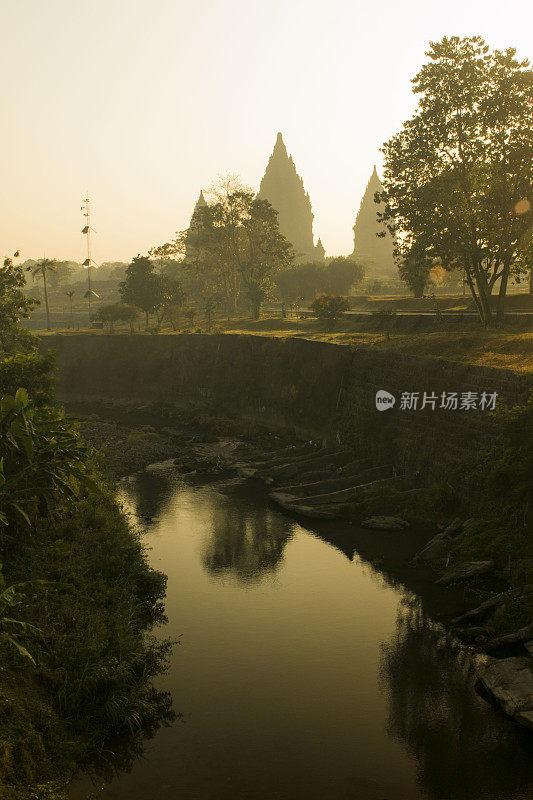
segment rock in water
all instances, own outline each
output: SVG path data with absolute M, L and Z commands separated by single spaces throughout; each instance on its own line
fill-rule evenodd
M 361 523 L 363 527 L 385 530 L 403 529 L 409 527 L 409 523 L 400 517 L 388 516 L 375 516 L 367 519 Z
M 425 561 L 433 559 L 442 553 L 452 544 L 452 540 L 449 535 L 445 531 L 438 534 L 429 541 L 415 557 L 418 561 L 420 559 Z
M 533 719 L 533 676 L 531 660 L 527 658 L 509 658 L 505 659 L 489 658 L 487 662 L 478 667 L 478 676 L 483 686 L 498 702 L 507 714 L 523 724 L 530 724 Z
M 470 578 L 484 574 L 490 571 L 494 565 L 493 561 L 474 561 L 472 562 L 466 562 L 458 565 L 445 572 L 443 576 L 436 581 L 436 583 L 446 585 L 458 581 L 468 580 Z

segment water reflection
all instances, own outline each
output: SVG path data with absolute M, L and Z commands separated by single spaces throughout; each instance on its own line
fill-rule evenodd
M 203 564 L 208 571 L 217 576 L 231 576 L 244 583 L 256 581 L 266 574 L 275 572 L 282 560 L 284 547 L 292 534 L 293 523 L 262 504 L 235 507 L 235 503 L 231 499 L 213 509 L 212 520 L 212 531 L 203 555 Z
M 141 472 L 121 482 L 121 494 L 125 500 L 131 504 L 135 514 L 142 521 L 153 520 L 159 517 L 167 508 L 175 489 L 176 477 L 173 471 L 164 464 Z
M 389 734 L 407 745 L 418 764 L 418 775 L 421 786 L 434 800 L 471 800 L 478 797 L 498 799 L 525 798 L 533 797 L 533 780 L 531 772 L 531 736 L 503 718 L 472 690 L 473 676 L 470 655 L 463 650 L 452 648 L 440 628 L 430 621 L 417 603 L 404 603 L 399 606 L 396 632 L 393 641 L 382 646 L 381 683 L 389 698 Z
M 143 758 L 148 743 L 162 727 L 168 727 L 181 717 L 181 714 L 174 712 L 171 692 L 153 689 L 152 699 L 153 705 L 153 715 L 144 721 L 142 727 L 114 736 L 106 745 L 83 764 L 81 770 L 94 786 L 104 783 L 109 783 L 122 774 L 129 774 L 139 759 Z

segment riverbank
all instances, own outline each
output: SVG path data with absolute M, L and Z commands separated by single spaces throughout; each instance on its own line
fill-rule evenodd
M 64 800 L 68 795 L 68 785 L 75 770 L 82 765 L 96 774 L 107 772 L 112 761 L 106 744 L 127 732 L 121 758 L 133 760 L 142 750 L 144 739 L 175 717 L 170 696 L 153 688 L 152 678 L 166 669 L 169 643 L 157 643 L 150 635 L 150 628 L 164 619 L 165 576 L 148 565 L 142 542 L 115 502 L 113 488 L 95 475 L 99 488 L 85 492 L 48 521 L 41 520 L 36 529 L 5 545 L 3 574 L 6 586 L 17 586 L 18 600 L 11 614 L 28 626 L 23 641 L 33 660 L 23 657 L 13 648 L 5 651 L 0 670 L 0 800 Z

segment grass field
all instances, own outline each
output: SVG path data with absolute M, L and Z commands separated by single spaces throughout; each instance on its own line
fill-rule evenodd
M 357 323 L 342 321 L 334 332 L 327 333 L 316 319 L 292 321 L 277 319 L 262 319 L 257 322 L 244 321 L 229 328 L 226 332 L 245 333 L 282 337 L 293 336 L 344 345 L 391 350 L 406 354 L 444 358 L 453 361 L 510 369 L 519 372 L 533 372 L 533 332 L 485 331 L 475 324 L 461 326 L 462 330 L 420 330 L 391 332 L 388 339 L 385 332 L 356 330 Z

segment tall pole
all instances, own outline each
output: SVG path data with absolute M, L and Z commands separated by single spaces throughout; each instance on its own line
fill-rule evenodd
M 82 233 L 86 235 L 87 239 L 87 258 L 84 264 L 87 268 L 88 291 L 87 292 L 89 308 L 89 326 L 91 323 L 91 307 L 92 299 L 91 276 L 91 266 L 92 262 L 91 253 L 91 238 L 90 215 L 90 203 L 88 191 L 86 197 L 83 201 L 82 210 L 86 220 L 86 224 L 83 229 Z

